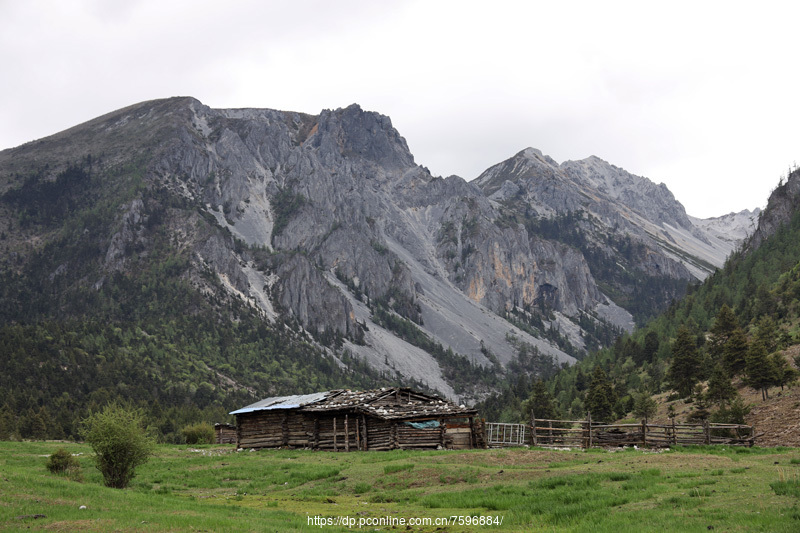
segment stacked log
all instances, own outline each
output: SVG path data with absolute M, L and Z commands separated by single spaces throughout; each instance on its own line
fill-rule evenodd
M 392 422 L 387 420 L 383 420 L 371 417 L 366 417 L 366 425 L 368 433 L 367 446 L 367 450 L 389 450 L 394 449 L 393 439 Z
M 418 429 L 401 422 L 397 424 L 397 446 L 402 449 L 425 448 L 431 448 L 435 449 L 439 445 L 441 438 L 440 428 L 432 428 Z
M 416 392 L 406 388 L 385 388 L 366 391 L 337 390 L 314 394 L 268 398 L 234 412 L 241 424 L 236 433 L 239 446 L 250 448 L 283 447 L 295 448 L 300 447 L 340 451 L 409 448 L 428 448 L 445 447 L 448 440 L 443 422 L 448 419 L 469 417 L 471 426 L 476 412 L 437 397 Z M 485 441 L 480 423 L 469 432 L 469 447 L 474 447 Z M 440 426 L 433 428 L 416 428 L 406 425 L 402 421 L 420 421 L 437 420 Z
M 220 444 L 236 444 L 237 440 L 237 431 L 236 427 L 228 424 L 219 424 L 215 424 L 215 443 Z
M 302 448 L 311 447 L 314 428 L 313 419 L 306 417 L 303 413 L 287 413 L 285 425 L 286 427 L 286 446 Z
M 268 411 L 262 411 L 243 416 L 238 416 L 238 446 L 241 448 L 256 448 L 279 447 L 284 445 L 283 421 L 284 417 L 283 413 Z
M 473 441 L 476 448 L 483 449 L 488 449 L 488 444 L 486 436 L 485 420 L 481 419 L 476 419 L 472 429 L 473 433 Z
M 357 427 L 355 423 L 355 418 L 351 424 L 349 416 L 346 425 L 344 413 L 336 416 L 318 416 L 318 433 L 315 438 L 316 448 L 322 450 L 341 451 L 345 451 L 358 448 Z

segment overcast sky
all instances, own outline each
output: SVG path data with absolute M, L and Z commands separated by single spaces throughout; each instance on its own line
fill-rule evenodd
M 145 100 L 181 95 L 193 96 L 212 107 L 262 107 L 313 113 L 358 102 L 363 108 L 389 115 L 419 162 L 437 175 L 457 174 L 471 181 L 488 167 L 531 145 L 561 162 L 595 155 L 631 172 L 666 184 L 691 215 L 709 217 L 764 205 L 769 193 L 800 157 L 800 77 L 798 73 L 800 8 L 793 2 L 603 2 L 337 1 L 312 1 L 0 0 L 0 150 L 57 132 L 110 111 Z

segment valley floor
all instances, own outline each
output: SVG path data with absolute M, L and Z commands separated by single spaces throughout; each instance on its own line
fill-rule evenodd
M 0 442 L 0 530 L 109 531 L 396 531 L 616 531 L 798 531 L 800 527 L 800 450 L 785 448 L 754 448 L 692 447 L 665 451 L 619 450 L 565 451 L 523 448 L 461 451 L 335 453 L 292 450 L 236 452 L 232 446 L 158 446 L 155 457 L 139 469 L 129 489 L 120 490 L 103 487 L 86 444 L 46 442 Z M 77 456 L 82 470 L 69 476 L 50 474 L 45 467 L 46 457 L 61 446 Z

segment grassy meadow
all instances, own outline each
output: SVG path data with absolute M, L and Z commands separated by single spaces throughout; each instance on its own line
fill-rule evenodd
M 105 488 L 94 466 L 88 444 L 46 442 L 0 442 L 0 530 L 97 531 L 392 531 L 682 531 L 800 531 L 800 450 L 784 448 L 765 449 L 693 447 L 660 452 L 630 449 L 622 451 L 563 451 L 519 448 L 498 450 L 342 453 L 276 450 L 236 453 L 232 446 L 159 446 L 154 457 L 139 469 L 130 487 L 123 490 Z M 46 470 L 47 457 L 61 446 L 77 456 L 81 470 L 57 475 Z M 358 525 L 358 519 L 405 518 L 405 526 Z M 410 519 L 450 519 L 448 525 L 408 525 Z M 330 517 L 334 524 L 315 525 L 308 517 Z M 347 517 L 354 526 L 335 525 L 336 517 Z M 470 525 L 482 517 L 501 523 Z

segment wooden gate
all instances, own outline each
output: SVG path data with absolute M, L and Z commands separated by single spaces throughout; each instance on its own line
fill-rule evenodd
M 500 423 L 487 423 L 485 427 L 488 447 L 509 446 L 522 446 L 527 445 L 529 439 L 526 425 L 522 424 Z

